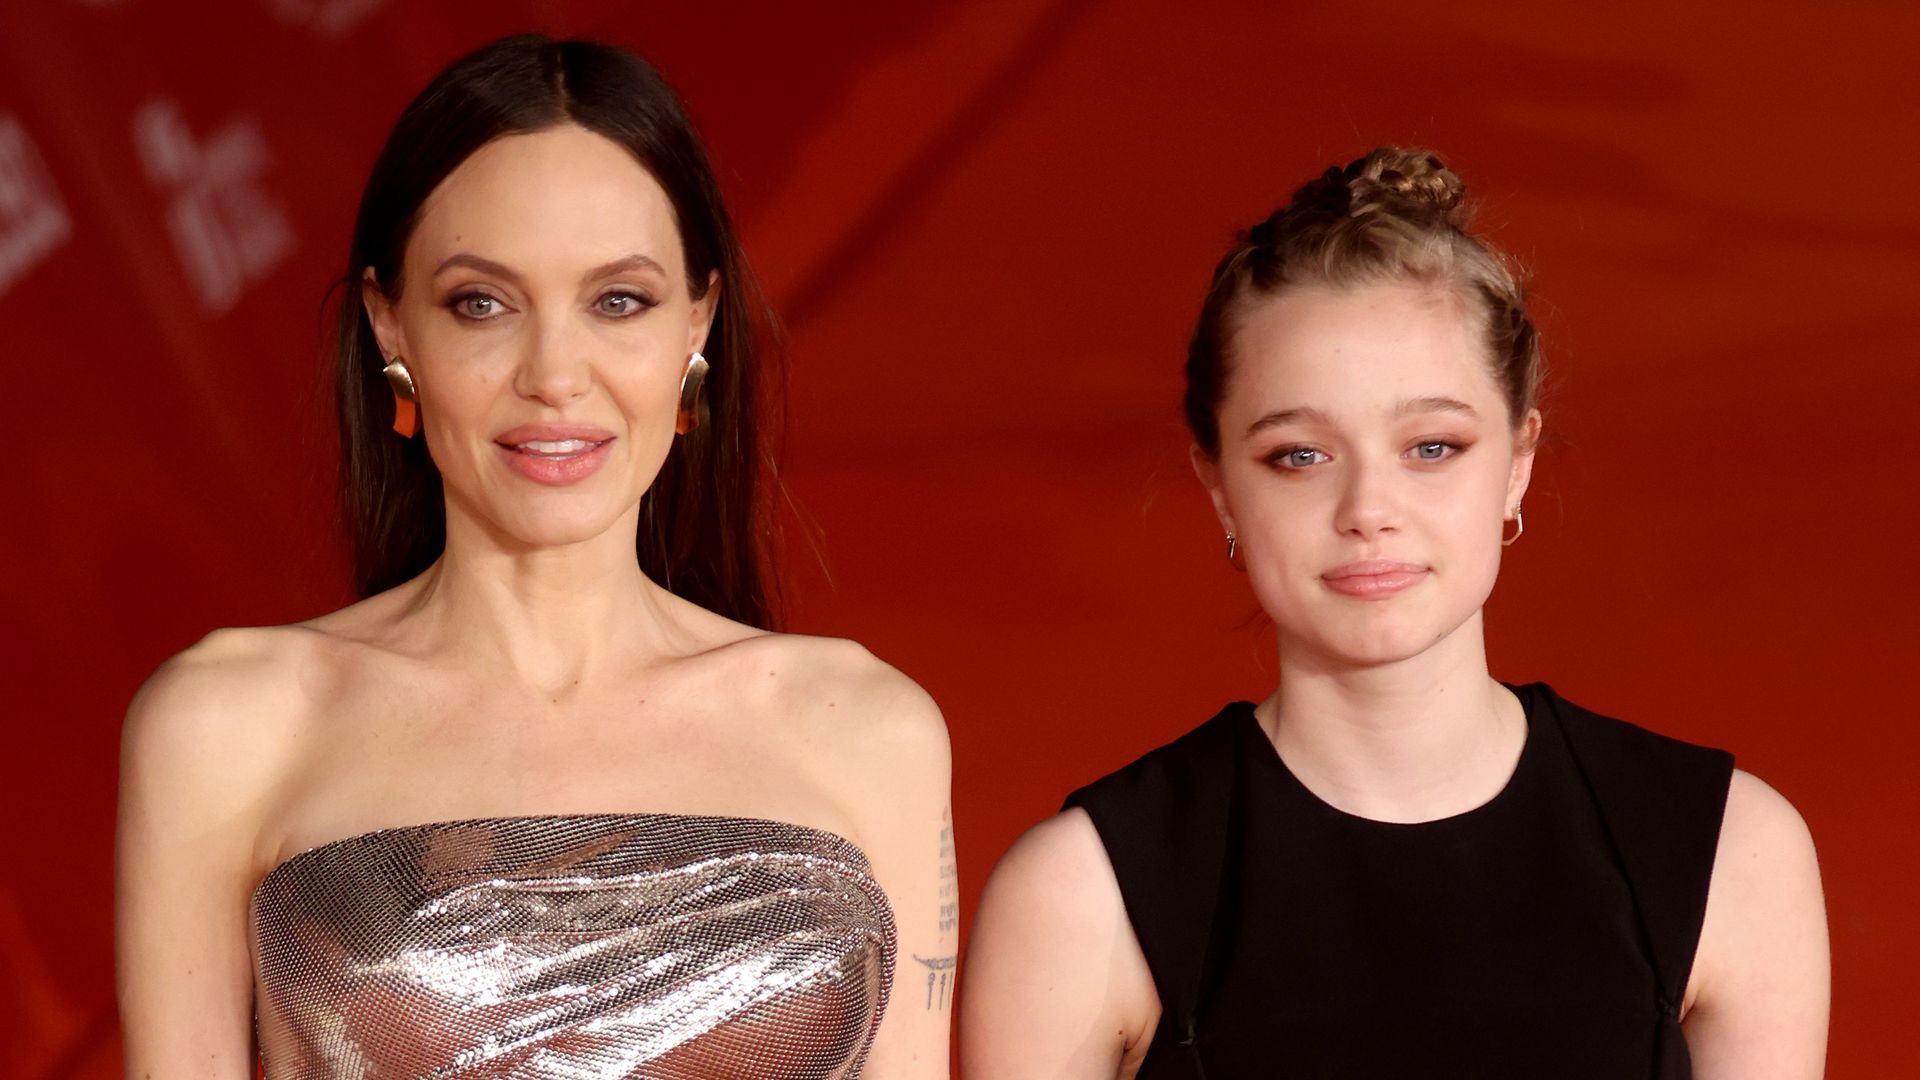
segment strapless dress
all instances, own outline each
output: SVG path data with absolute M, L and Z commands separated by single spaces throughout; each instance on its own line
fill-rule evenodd
M 251 909 L 258 1038 L 267 1080 L 453 1077 L 529 1080 L 857 1077 L 886 1006 L 896 951 L 894 916 L 865 856 L 852 842 L 828 832 L 769 820 L 653 814 L 482 819 L 398 827 L 332 842 L 296 855 L 269 871 L 254 893 Z

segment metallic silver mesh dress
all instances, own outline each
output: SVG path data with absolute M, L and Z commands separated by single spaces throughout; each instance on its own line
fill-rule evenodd
M 887 1001 L 895 956 L 893 914 L 861 850 L 828 832 L 768 820 L 670 815 L 601 815 L 488 819 L 399 827 L 333 842 L 296 855 L 269 872 L 253 895 L 252 911 L 259 1040 L 268 1080 L 446 1077 L 539 1080 L 724 1077 L 857 1078 Z

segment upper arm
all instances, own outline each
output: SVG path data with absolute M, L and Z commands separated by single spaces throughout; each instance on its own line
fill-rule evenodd
M 857 677 L 847 689 L 859 715 L 841 728 L 851 744 L 840 760 L 856 783 L 847 807 L 895 919 L 896 953 L 891 993 L 862 1074 L 877 1080 L 947 1077 L 951 1027 L 951 1002 L 957 970 L 958 886 L 951 815 L 950 752 L 944 722 L 932 699 L 913 682 L 860 651 Z
M 1735 771 L 1711 879 L 1706 915 L 1688 994 L 1689 1008 L 1683 1025 L 1697 1076 L 1705 1080 L 1796 1080 L 1822 1076 L 1830 994 L 1827 928 L 1818 868 L 1811 837 L 1803 819 L 1785 799 L 1754 776 Z
M 217 636 L 168 662 L 145 684 L 130 705 L 123 731 L 116 845 L 116 967 L 126 1075 L 139 1078 L 220 1077 L 248 1080 L 253 1076 L 251 965 L 246 914 L 259 821 L 257 788 L 249 783 L 267 752 L 239 714 L 257 665 Z
M 1033 828 L 1010 848 L 989 879 L 974 923 L 962 1009 L 962 1060 L 965 1076 L 1006 1080 L 1017 1078 L 1112 1078 L 1137 1068 L 1160 1012 L 1158 998 L 1097 831 L 1085 812 L 1074 808 Z

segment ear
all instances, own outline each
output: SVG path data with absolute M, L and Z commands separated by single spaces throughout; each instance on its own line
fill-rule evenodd
M 1238 534 L 1221 482 L 1220 467 L 1217 459 L 1203 450 L 1197 443 L 1192 443 L 1189 451 L 1190 461 L 1197 477 L 1207 490 L 1222 528 L 1225 532 Z
M 380 363 L 384 364 L 396 356 L 404 357 L 409 354 L 394 306 L 382 288 L 372 267 L 364 269 L 361 284 L 361 298 L 381 353 Z
M 1506 505 L 1508 513 L 1521 504 L 1528 488 L 1543 423 L 1541 412 L 1537 408 L 1530 410 L 1514 435 L 1513 463 L 1508 486 Z
M 706 292 L 693 302 L 690 314 L 688 352 L 703 352 L 710 333 L 713 319 L 716 315 L 722 289 L 721 281 L 718 270 L 710 271 Z

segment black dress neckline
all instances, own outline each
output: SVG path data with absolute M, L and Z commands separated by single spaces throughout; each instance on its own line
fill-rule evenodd
M 1242 739 L 1252 741 L 1243 751 L 1249 764 L 1273 771 L 1290 800 L 1308 807 L 1315 814 L 1356 828 L 1391 833 L 1440 832 L 1469 826 L 1481 818 L 1501 813 L 1503 808 L 1517 799 L 1516 792 L 1526 787 L 1537 768 L 1540 741 L 1535 706 L 1523 688 L 1508 686 L 1521 703 L 1525 726 L 1522 748 L 1513 768 L 1499 790 L 1479 805 L 1442 817 L 1415 822 L 1393 822 L 1370 818 L 1340 809 L 1313 792 L 1285 762 L 1255 713 L 1255 704 L 1243 701 L 1232 704 Z

